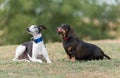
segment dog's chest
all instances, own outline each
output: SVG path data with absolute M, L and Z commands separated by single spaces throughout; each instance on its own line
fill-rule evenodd
M 42 54 L 42 50 L 43 44 L 42 42 L 38 43 L 33 43 L 33 52 L 37 53 Z

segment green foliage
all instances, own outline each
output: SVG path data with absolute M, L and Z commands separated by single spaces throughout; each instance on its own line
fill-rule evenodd
M 26 41 L 30 39 L 30 35 L 27 34 L 25 30 L 25 28 L 33 24 L 38 24 L 36 25 L 42 24 L 46 25 L 48 29 L 45 31 L 43 31 L 44 37 L 46 42 L 49 42 L 60 41 L 59 37 L 57 36 L 56 29 L 60 24 L 65 23 L 70 24 L 74 29 L 79 38 L 84 39 L 94 40 L 98 39 L 117 38 L 119 37 L 120 23 L 120 15 L 119 17 L 120 9 L 120 2 L 116 0 L 116 5 L 109 5 L 106 3 L 104 3 L 100 4 L 100 0 L 72 0 L 74 1 L 68 0 L 0 0 L 0 37 L 1 37 L 0 41 L 0 45 L 7 44 L 15 44 L 20 43 Z

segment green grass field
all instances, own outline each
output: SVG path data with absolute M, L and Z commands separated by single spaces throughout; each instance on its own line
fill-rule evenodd
M 23 62 L 13 62 L 12 60 L 14 57 L 15 50 L 17 46 L 15 45 L 5 46 L 1 46 L 0 49 L 0 78 L 120 78 L 120 45 L 119 40 L 115 41 L 112 41 L 107 40 L 103 41 L 94 41 L 90 42 L 93 43 L 97 45 L 103 49 L 107 55 L 109 55 L 112 59 L 113 60 L 109 60 L 105 59 L 101 61 L 102 60 L 96 61 L 77 61 L 73 63 L 64 59 L 66 56 L 66 55 L 62 46 L 62 43 L 50 43 L 46 44 L 47 48 L 50 58 L 51 59 L 53 63 L 51 64 L 44 63 L 40 64 L 41 63 Z

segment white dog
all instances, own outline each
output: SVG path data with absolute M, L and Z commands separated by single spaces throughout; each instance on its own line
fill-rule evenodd
M 46 49 L 42 38 L 41 30 L 46 29 L 46 27 L 42 25 L 36 26 L 37 25 L 32 25 L 26 29 L 29 34 L 33 35 L 33 41 L 31 41 L 25 42 L 18 46 L 16 50 L 15 59 L 14 57 L 13 61 L 24 61 L 22 60 L 26 61 L 31 62 L 29 61 L 36 62 L 42 63 L 44 61 L 40 58 L 41 54 L 43 57 L 47 62 L 48 63 L 52 63 L 51 60 L 50 60 Z

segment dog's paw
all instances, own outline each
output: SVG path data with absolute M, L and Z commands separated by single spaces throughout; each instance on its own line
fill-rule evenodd
M 43 61 L 42 60 L 38 60 L 39 63 L 43 63 Z
M 49 63 L 53 63 L 50 61 L 46 62 Z
M 12 59 L 14 61 L 17 59 L 14 59 L 16 58 Z
M 75 57 L 72 57 L 71 60 L 73 62 L 77 61 L 76 60 Z

